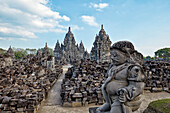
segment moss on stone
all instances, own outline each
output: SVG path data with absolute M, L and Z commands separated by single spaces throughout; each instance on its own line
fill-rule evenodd
M 151 102 L 148 107 L 145 111 L 144 113 L 148 113 L 148 111 L 151 112 L 155 113 L 153 112 L 160 113 L 170 113 L 170 99 L 161 99 L 163 100 L 159 100 Z

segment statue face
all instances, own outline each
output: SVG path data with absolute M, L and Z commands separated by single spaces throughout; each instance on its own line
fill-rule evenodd
M 118 65 L 122 64 L 126 62 L 126 57 L 125 53 L 122 52 L 116 49 L 112 49 L 111 52 L 110 56 L 111 58 L 112 63 L 116 65 Z

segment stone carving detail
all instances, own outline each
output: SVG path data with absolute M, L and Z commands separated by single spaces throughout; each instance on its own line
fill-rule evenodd
M 103 28 L 103 25 L 101 25 L 101 30 L 99 31 L 99 35 L 96 35 L 95 39 L 95 43 L 94 41 L 93 46 L 91 50 L 90 57 L 91 55 L 91 60 L 96 60 L 98 62 L 110 62 L 110 50 L 111 42 L 109 36 L 108 36 Z
M 105 82 L 102 86 L 102 92 L 106 103 L 99 107 L 96 111 L 98 113 L 125 113 L 132 113 L 132 111 L 136 111 L 140 106 L 141 102 L 141 96 L 143 92 L 144 88 L 144 83 L 145 75 L 141 65 L 143 57 L 142 54 L 136 51 L 132 43 L 127 41 L 120 41 L 115 43 L 114 43 L 111 48 L 111 65 L 108 70 L 107 74 L 107 78 Z
M 58 40 L 54 49 L 54 54 L 56 62 L 57 61 L 64 61 L 64 62 L 66 61 L 68 63 L 72 63 L 76 58 L 76 60 L 85 59 L 85 58 L 90 56 L 86 55 L 89 53 L 86 51 L 85 52 L 84 46 L 82 40 L 79 46 L 78 43 L 76 46 L 76 42 L 73 34 L 71 31 L 71 29 L 69 26 L 68 33 L 66 35 L 64 40 L 64 44 L 61 43 L 61 47 L 59 42 Z

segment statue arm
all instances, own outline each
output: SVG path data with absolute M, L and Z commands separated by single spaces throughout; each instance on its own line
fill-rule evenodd
M 119 99 L 120 102 L 124 102 L 132 100 L 136 97 L 143 93 L 144 87 L 144 82 L 145 74 L 143 73 L 143 69 L 138 65 L 133 65 L 129 68 L 128 69 L 128 75 L 127 79 L 129 84 L 127 87 L 121 88 L 119 89 L 117 93 L 118 93 Z

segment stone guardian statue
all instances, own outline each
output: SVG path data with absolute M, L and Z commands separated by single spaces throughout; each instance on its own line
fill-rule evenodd
M 105 104 L 96 109 L 96 113 L 131 113 L 139 108 L 142 101 L 141 98 L 144 88 L 144 83 L 145 75 L 141 65 L 143 60 L 143 55 L 135 50 L 133 45 L 131 42 L 127 41 L 121 41 L 114 43 L 111 47 L 111 52 L 110 54 L 111 58 L 111 62 L 112 62 L 107 72 L 106 76 L 107 78 L 102 86 L 102 92 L 105 100 Z

